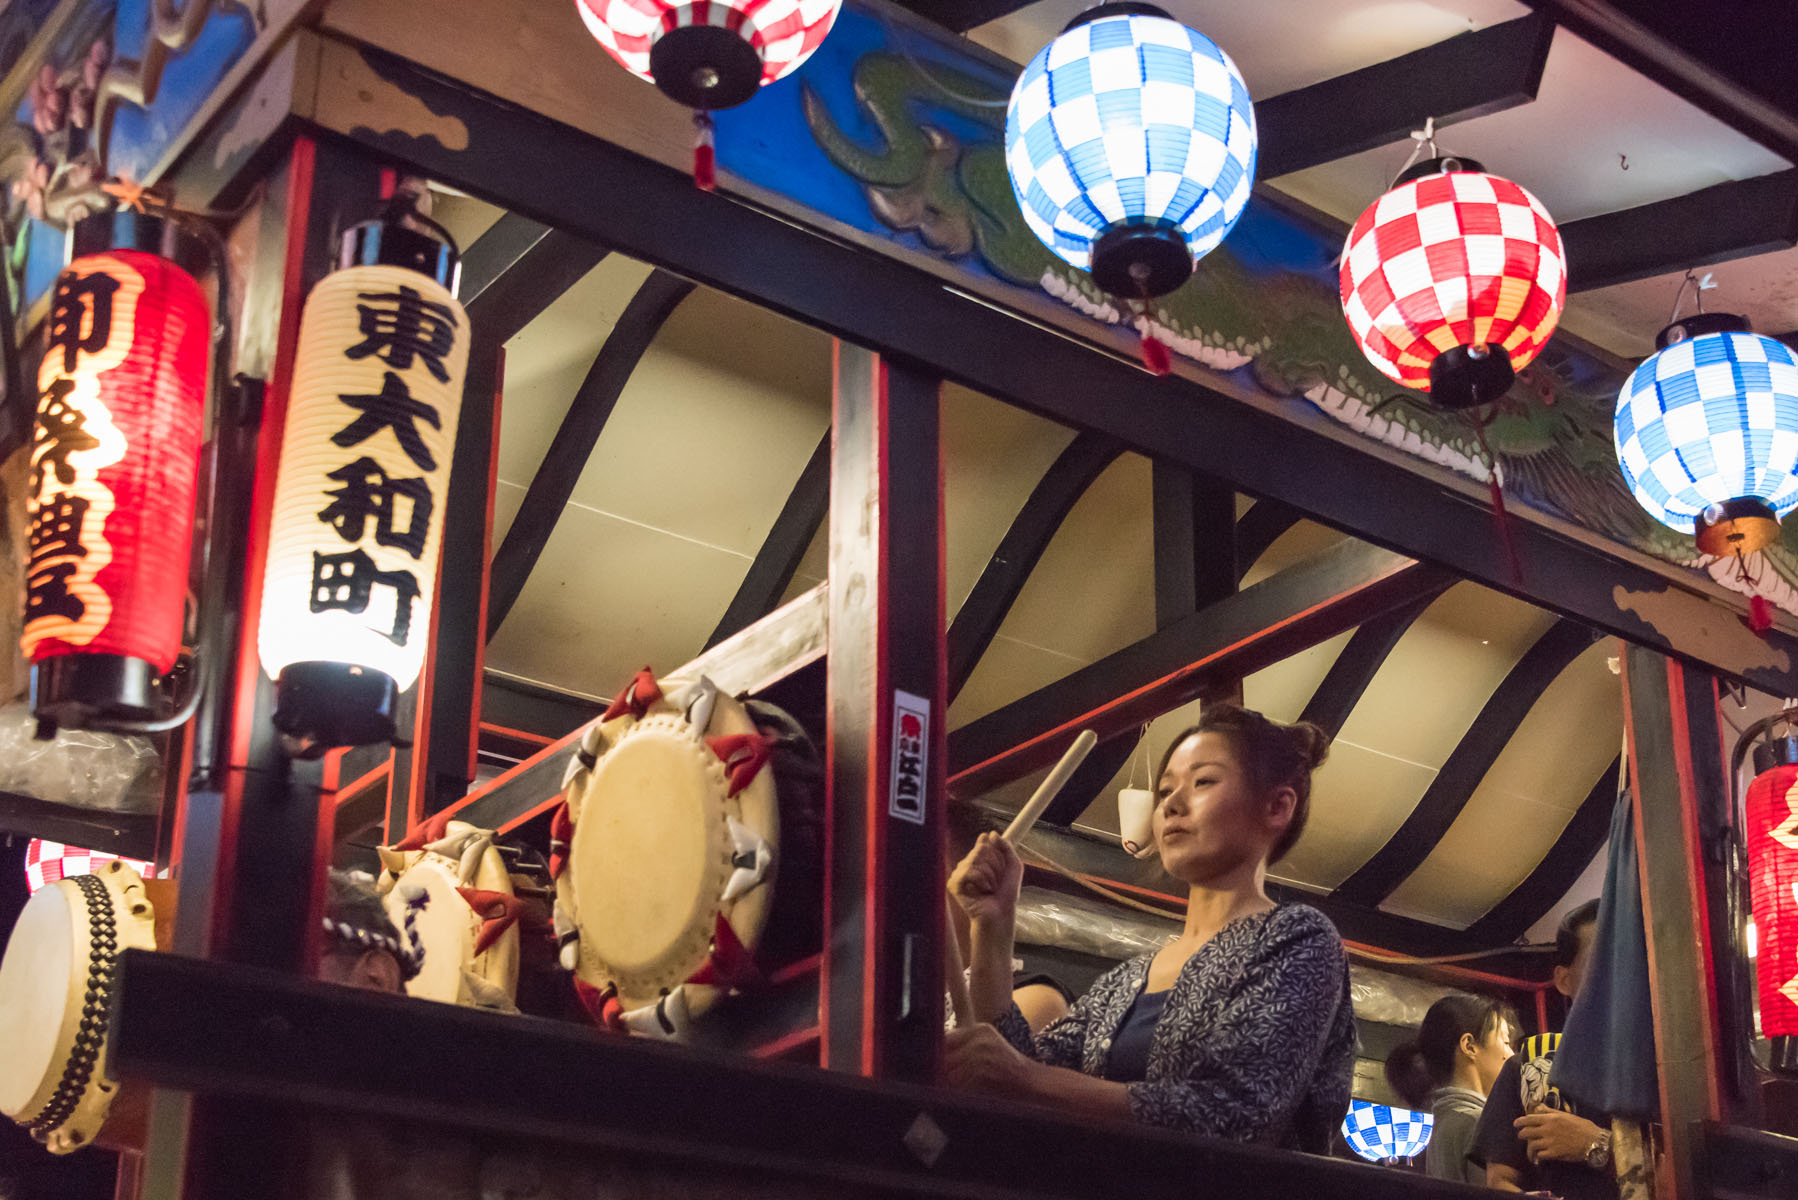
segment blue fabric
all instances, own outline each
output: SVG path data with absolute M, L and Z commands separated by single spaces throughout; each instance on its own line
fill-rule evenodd
M 1171 989 L 1155 992 L 1139 992 L 1113 1039 L 1106 1063 L 1105 1078 L 1115 1082 L 1134 1083 L 1146 1079 L 1150 1047 L 1155 1028 L 1162 1016 Z
M 1577 1101 L 1582 1111 L 1594 1109 L 1629 1118 L 1652 1119 L 1659 1104 L 1644 918 L 1630 796 L 1627 792 L 1619 796 L 1612 820 L 1606 873 L 1592 949 L 1579 992 L 1571 1009 L 1550 1082 Z

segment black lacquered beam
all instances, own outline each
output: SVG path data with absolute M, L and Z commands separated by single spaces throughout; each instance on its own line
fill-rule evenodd
M 501 346 L 604 259 L 608 250 L 581 236 L 552 228 L 516 213 L 506 212 L 463 252 L 459 297 L 479 335 Z
M 1303 710 L 1301 720 L 1316 724 L 1333 738 L 1338 734 L 1384 662 L 1406 632 L 1439 595 L 1437 591 L 1368 621 L 1358 628 L 1331 666 Z
M 1255 102 L 1260 141 L 1256 175 L 1270 179 L 1403 140 L 1432 116 L 1438 128 L 1534 101 L 1554 34 L 1553 23 L 1541 16 L 1530 16 L 1457 36 L 1391 60 L 1316 84 Z
M 780 1178 L 827 1181 L 845 1197 L 1075 1200 L 1126 1195 L 1136 1200 L 1191 1200 L 1197 1179 L 1206 1195 L 1250 1198 L 1303 1196 L 1315 1200 L 1474 1200 L 1489 1192 L 1371 1165 L 1183 1135 L 1131 1123 L 1092 1120 L 941 1089 L 857 1077 L 602 1034 L 585 1027 L 325 984 L 300 977 L 127 949 L 120 970 L 108 1062 L 122 1076 L 234 1101 L 282 1104 L 292 1120 L 311 1112 L 355 1114 L 374 1122 L 428 1123 L 437 1133 L 425 1142 L 455 1147 L 498 1136 L 524 1161 L 547 1160 L 559 1147 L 705 1167 L 761 1196 Z M 454 1046 L 454 1069 L 397 1071 L 393 1063 L 427 1063 Z M 238 1194 L 268 1191 L 275 1180 L 236 1180 Z
M 693 283 L 656 269 L 638 289 L 595 358 L 524 496 L 492 563 L 486 637 L 491 640 L 516 601 L 553 531 L 629 378 L 666 320 L 693 289 Z
M 1594 631 L 1577 622 L 1562 619 L 1541 636 L 1520 659 L 1495 690 L 1431 782 L 1416 807 L 1383 847 L 1336 888 L 1336 896 L 1370 908 L 1378 906 L 1423 862 L 1452 825 L 1544 691 L 1594 641 Z
M 825 518 L 829 499 L 830 435 L 828 429 L 806 464 L 720 622 L 706 643 L 708 649 L 772 612 L 789 587 L 803 557 Z
M 1789 170 L 1719 185 L 1663 201 L 1570 222 L 1560 227 L 1567 255 L 1569 291 L 1585 291 L 1784 249 L 1798 243 L 1798 170 Z
M 1281 572 L 951 733 L 949 741 L 951 784 L 958 796 L 972 797 L 1054 761 L 1081 729 L 1091 727 L 1104 741 L 1199 696 L 1208 679 L 1244 676 L 1442 585 L 1445 574 L 1415 561 L 1362 543 L 1347 542 Z
M 948 633 L 948 695 L 952 701 L 968 680 L 1063 521 L 1094 481 L 1123 451 L 1115 439 L 1084 432 L 1073 439 L 1044 474 L 1016 516 L 964 602 L 956 612 Z

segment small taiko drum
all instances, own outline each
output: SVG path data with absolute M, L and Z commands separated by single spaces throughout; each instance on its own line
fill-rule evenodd
M 565 802 L 552 819 L 550 871 L 556 882 L 554 920 L 562 966 L 574 973 L 582 1001 L 601 1023 L 656 1037 L 677 1038 L 724 993 L 750 988 L 781 968 L 818 951 L 820 944 L 822 766 L 804 728 L 775 706 L 724 695 L 708 680 L 663 689 L 646 668 L 582 738 L 565 780 Z
M 132 1149 L 142 1145 L 147 1091 L 107 1077 L 104 1069 L 117 961 L 123 949 L 164 949 L 171 941 L 175 885 L 169 880 L 146 880 L 122 861 L 112 860 L 93 873 L 54 879 L 33 893 L 19 915 L 0 964 L 0 1031 L 7 1049 L 0 1057 L 0 1109 L 52 1152 L 63 1155 L 90 1144 Z
M 405 986 L 409 995 L 468 1006 L 509 1010 L 514 1009 L 518 974 L 520 905 L 508 865 L 493 832 L 458 820 L 430 821 L 397 845 L 378 849 L 384 870 L 376 886 L 395 927 L 420 961 L 419 971 Z

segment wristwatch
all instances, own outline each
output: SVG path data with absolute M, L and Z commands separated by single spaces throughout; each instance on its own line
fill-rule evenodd
M 1587 1166 L 1594 1170 L 1602 1170 L 1610 1165 L 1611 1157 L 1612 1134 L 1608 1131 L 1602 1131 L 1585 1150 L 1584 1159 Z

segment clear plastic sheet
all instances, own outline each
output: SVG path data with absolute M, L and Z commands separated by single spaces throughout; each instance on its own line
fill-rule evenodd
M 1119 961 L 1161 948 L 1180 929 L 1179 923 L 1040 888 L 1026 886 L 1021 892 L 1017 917 L 1016 936 L 1018 943 L 1049 946 Z M 1419 1026 L 1432 1002 L 1455 989 L 1416 980 L 1358 963 L 1350 963 L 1350 987 L 1356 1015 L 1360 1020 L 1400 1026 Z
M 35 740 L 36 723 L 27 704 L 15 703 L 0 707 L 0 789 L 47 801 L 93 809 L 123 812 L 155 812 L 159 804 L 159 756 L 148 738 L 78 730 L 60 730 L 52 741 Z

